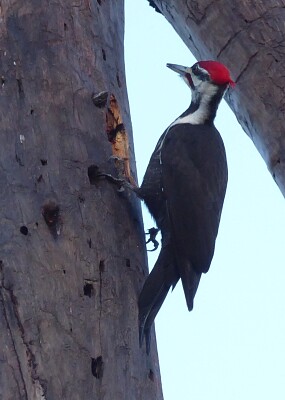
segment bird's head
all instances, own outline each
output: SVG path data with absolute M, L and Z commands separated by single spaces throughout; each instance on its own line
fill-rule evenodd
M 201 94 L 206 93 L 219 88 L 226 90 L 228 86 L 234 87 L 235 83 L 231 78 L 229 70 L 221 63 L 216 61 L 199 61 L 191 67 L 186 67 L 174 64 L 167 64 L 167 67 L 180 74 L 183 79 L 192 91 L 197 91 Z
M 218 106 L 225 92 L 229 86 L 234 86 L 235 84 L 230 75 L 229 71 L 222 63 L 214 61 L 199 61 L 192 66 L 191 68 L 173 64 L 167 64 L 168 67 L 179 74 L 190 88 L 192 92 L 192 97 L 190 106 L 176 121 L 176 123 L 183 121 L 184 122 L 186 117 L 188 123 L 195 124 L 211 124 L 214 120 Z

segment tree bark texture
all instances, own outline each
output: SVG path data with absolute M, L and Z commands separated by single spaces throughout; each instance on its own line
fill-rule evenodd
M 159 10 L 171 24 L 198 60 L 205 59 L 219 60 L 228 66 L 237 84 L 234 90 L 229 89 L 226 99 L 244 130 L 252 140 L 265 161 L 271 174 L 285 196 L 285 132 L 284 123 L 285 101 L 285 53 L 284 38 L 285 0 L 252 1 L 246 0 L 235 1 L 221 0 L 154 0 L 149 3 Z
M 154 339 L 150 358 L 138 344 L 137 299 L 147 272 L 144 238 L 139 201 L 132 194 L 118 191 L 110 182 L 97 179 L 98 168 L 126 176 L 135 176 L 133 148 L 124 70 L 124 0 L 41 0 L 2 0 L 0 6 L 0 116 L 1 120 L 0 175 L 1 190 L 0 195 L 0 398 L 4 400 L 64 399 L 73 400 L 107 399 L 111 400 L 162 399 L 158 362 Z M 123 157 L 124 162 L 109 159 L 111 155 Z

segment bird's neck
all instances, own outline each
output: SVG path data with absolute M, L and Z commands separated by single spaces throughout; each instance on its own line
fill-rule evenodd
M 188 123 L 194 125 L 201 125 L 205 124 L 209 125 L 213 124 L 219 104 L 222 98 L 226 88 L 226 86 L 220 87 L 212 85 L 203 91 L 192 91 L 192 100 L 190 105 L 188 109 L 182 114 L 177 119 L 174 124 L 184 123 Z

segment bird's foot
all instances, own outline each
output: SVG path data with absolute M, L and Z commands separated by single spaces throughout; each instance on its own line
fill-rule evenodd
M 97 176 L 98 180 L 100 178 L 104 178 L 110 182 L 118 186 L 118 192 L 122 192 L 126 189 L 124 187 L 128 182 L 121 178 L 117 178 L 113 176 L 110 174 L 98 172 Z
M 139 188 L 134 184 L 130 183 L 127 179 L 121 178 L 117 178 L 112 175 L 107 173 L 103 173 L 99 171 L 98 171 L 96 175 L 97 180 L 102 178 L 107 180 L 118 187 L 118 192 L 124 192 L 126 187 L 128 189 L 129 189 L 136 193 L 138 193 L 137 192 Z
M 151 252 L 156 250 L 158 248 L 159 244 L 159 243 L 156 239 L 157 234 L 159 231 L 159 229 L 153 227 L 153 228 L 148 229 L 148 232 L 144 234 L 149 235 L 149 239 L 146 242 L 146 244 L 151 243 L 149 242 L 153 243 L 154 248 L 150 250 L 146 250 Z

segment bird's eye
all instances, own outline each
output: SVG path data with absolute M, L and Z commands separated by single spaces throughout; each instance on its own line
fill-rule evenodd
M 194 64 L 194 66 L 192 68 L 192 72 L 197 73 L 199 71 L 199 67 L 198 64 Z

